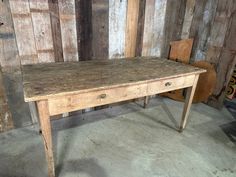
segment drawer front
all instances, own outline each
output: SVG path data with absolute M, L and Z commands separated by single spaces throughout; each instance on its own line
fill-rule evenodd
M 55 115 L 67 112 L 75 111 L 81 109 L 103 105 L 121 101 L 123 101 L 140 97 L 146 96 L 147 94 L 147 84 L 142 84 L 138 85 L 122 87 L 121 87 L 103 90 L 95 91 L 84 93 L 69 96 L 65 96 L 60 98 L 52 98 L 48 100 L 49 107 L 49 111 L 50 115 Z
M 107 89 L 83 93 L 66 96 L 55 98 L 51 98 L 48 100 L 49 110 L 50 115 L 55 115 L 67 112 L 75 111 L 81 109 L 103 105 L 127 100 L 156 94 L 169 91 L 178 89 L 192 86 L 196 75 L 191 75 L 189 76 L 180 77 L 169 79 L 165 79 L 157 81 L 145 83 L 145 84 L 134 85 Z
M 192 86 L 194 82 L 195 76 L 196 75 L 190 75 L 188 76 L 178 77 L 169 79 L 165 79 L 153 82 L 148 83 L 147 88 L 147 93 L 148 95 L 152 95 L 154 94 L 166 92 L 183 88 Z

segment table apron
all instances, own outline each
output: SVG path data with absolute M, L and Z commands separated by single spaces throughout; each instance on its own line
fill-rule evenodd
M 75 111 L 81 109 L 103 105 L 133 99 L 142 97 L 170 91 L 183 88 L 190 87 L 194 84 L 195 74 L 192 75 L 184 76 L 167 79 L 163 79 L 161 80 L 148 82 L 141 84 L 132 85 L 113 88 L 103 89 L 101 90 L 82 93 L 48 99 L 49 113 L 51 116 L 56 115 L 67 112 Z

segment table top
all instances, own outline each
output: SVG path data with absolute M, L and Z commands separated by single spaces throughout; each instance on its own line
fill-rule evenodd
M 47 63 L 42 64 L 26 65 L 22 67 L 23 79 L 24 97 L 26 102 L 42 100 L 54 97 L 62 96 L 97 90 L 144 83 L 164 79 L 189 75 L 192 74 L 199 74 L 204 72 L 206 70 L 176 62 L 162 58 L 152 57 L 137 57 L 130 59 L 97 60 L 95 60 L 76 62 L 69 62 Z

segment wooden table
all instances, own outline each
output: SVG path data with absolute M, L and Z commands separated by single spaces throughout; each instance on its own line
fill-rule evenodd
M 182 131 L 185 127 L 193 97 L 198 80 L 199 74 L 205 72 L 205 70 L 195 67 L 179 63 L 165 59 L 149 57 L 144 58 L 105 60 L 98 60 L 78 62 L 62 63 L 54 63 L 30 65 L 22 66 L 23 77 L 24 97 L 26 102 L 36 102 L 37 104 L 42 133 L 50 177 L 55 177 L 52 137 L 51 132 L 50 116 L 56 115 L 81 109 L 123 101 L 156 94 L 182 88 L 188 88 L 180 128 Z

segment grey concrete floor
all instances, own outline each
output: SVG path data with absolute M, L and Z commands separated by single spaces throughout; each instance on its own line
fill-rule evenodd
M 236 177 L 236 144 L 235 135 L 236 121 L 226 109 L 219 111 L 202 104 L 193 105 L 188 125 L 183 133 L 177 133 L 176 128 L 177 124 L 180 120 L 183 104 L 168 99 L 156 98 L 150 101 L 148 108 L 144 109 L 139 105 L 142 103 L 130 103 L 83 114 L 68 118 L 52 121 L 54 149 L 57 176 L 62 177 Z M 47 169 L 42 140 L 37 131 L 37 126 L 13 130 L 6 133 L 0 134 L 0 177 L 47 177 Z

